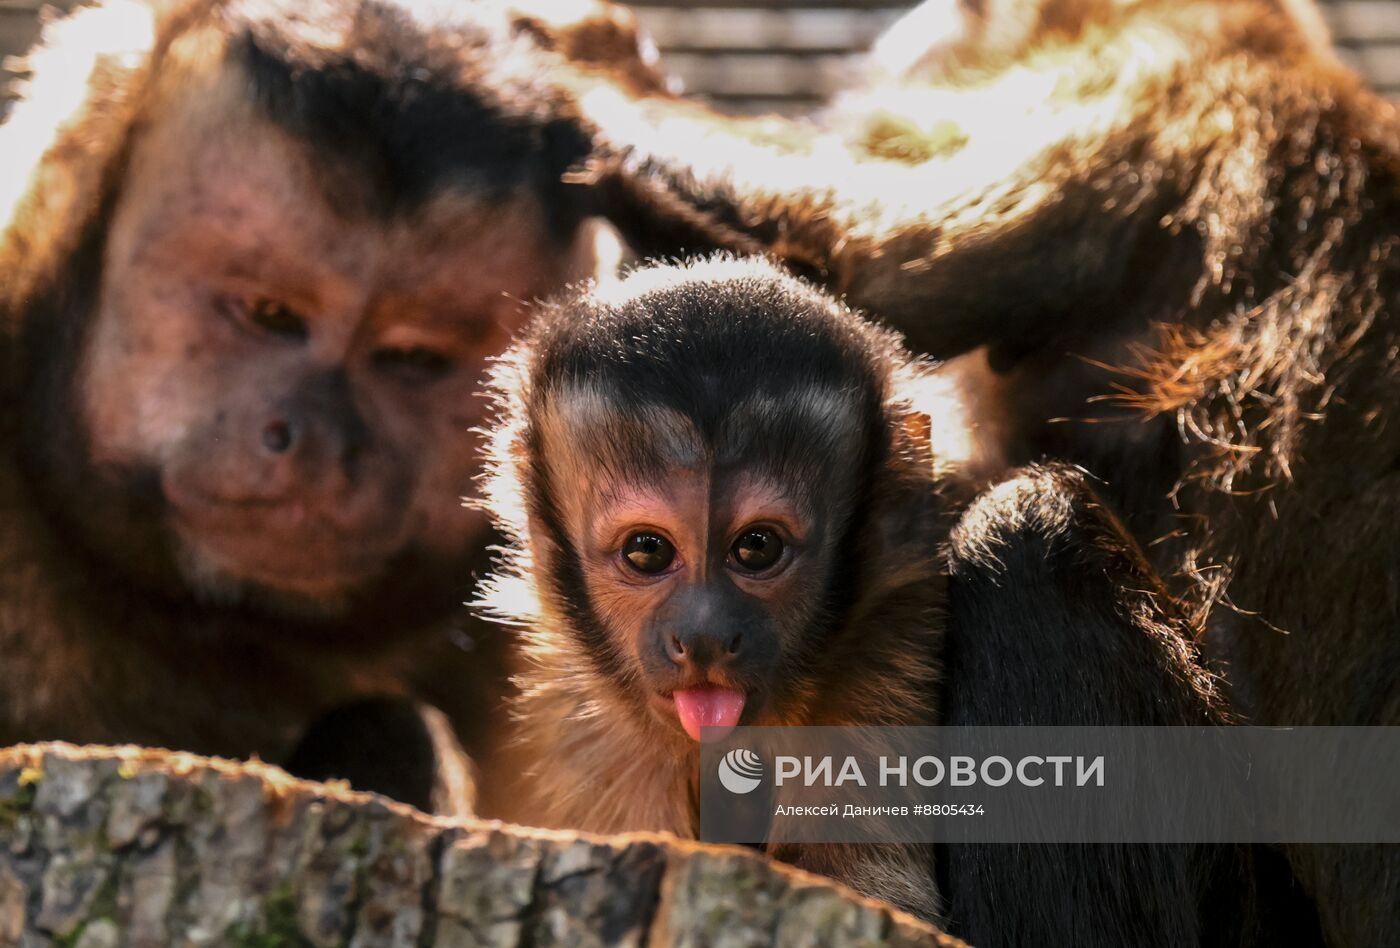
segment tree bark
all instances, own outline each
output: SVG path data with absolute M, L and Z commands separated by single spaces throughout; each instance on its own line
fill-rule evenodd
M 485 822 L 438 820 L 375 796 L 293 779 L 274 767 L 151 750 L 45 744 L 0 750 L 0 946 L 60 945 L 93 948 L 131 946 L 494 946 L 683 945 L 687 946 L 922 945 L 955 948 L 963 943 L 880 904 L 742 849 L 699 845 L 655 834 L 605 838 L 539 831 Z

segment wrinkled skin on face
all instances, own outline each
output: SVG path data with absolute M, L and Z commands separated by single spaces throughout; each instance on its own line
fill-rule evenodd
M 207 95 L 183 94 L 137 142 L 107 239 L 98 302 L 74 383 L 98 495 L 96 536 L 146 537 L 147 547 L 167 549 L 146 568 L 155 581 L 182 583 L 212 601 L 252 603 L 290 612 L 333 615 L 350 608 L 355 593 L 400 571 L 446 571 L 485 533 L 482 518 L 456 504 L 473 475 L 478 382 L 484 359 L 498 351 L 523 316 L 523 303 L 565 279 L 559 250 L 546 247 L 539 209 L 526 199 L 492 203 L 450 189 L 406 216 L 375 216 L 361 210 L 351 181 L 331 203 L 302 144 L 260 118 L 237 99 L 238 76 L 226 74 Z

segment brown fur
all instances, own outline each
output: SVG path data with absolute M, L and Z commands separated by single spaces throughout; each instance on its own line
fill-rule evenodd
M 545 48 L 557 51 L 572 63 L 597 67 L 614 82 L 619 82 L 638 93 L 659 93 L 669 89 L 670 81 L 660 68 L 655 46 L 642 31 L 631 9 L 608 0 L 514 0 L 510 7 L 520 28 L 530 32 Z
M 721 120 L 690 104 L 594 96 L 583 103 L 614 147 L 597 172 L 613 188 L 618 218 L 655 251 L 719 245 L 767 249 L 905 331 L 914 347 L 961 359 L 985 428 L 995 432 L 1010 464 L 1059 457 L 1092 470 L 1188 610 L 1243 712 L 1263 724 L 1392 724 L 1400 722 L 1400 596 L 1396 426 L 1387 421 L 1400 392 L 1396 371 L 1400 118 L 1332 57 L 1311 4 L 1243 0 L 1106 2 L 1009 7 L 1029 25 L 1008 45 L 970 43 L 936 59 L 935 79 L 880 87 L 842 103 L 827 132 L 772 120 Z M 1331 944 L 1381 943 L 1400 939 L 1400 877 L 1394 858 L 1355 850 L 1294 859 L 1322 911 Z M 886 147 L 891 131 L 914 138 L 922 128 L 936 147 Z
M 704 508 L 686 508 L 680 484 L 710 468 L 723 443 L 704 440 L 690 421 L 659 409 L 622 408 L 608 388 L 574 390 L 546 368 L 564 343 L 551 340 L 549 327 L 581 320 L 584 308 L 609 305 L 578 298 L 554 305 L 531 335 L 502 361 L 492 385 L 502 411 L 492 435 L 493 466 L 483 488 L 488 508 L 512 541 L 503 567 L 487 585 L 483 605 L 498 618 L 520 627 L 522 647 L 514 752 L 520 776 L 510 817 L 538 825 L 604 832 L 663 830 L 694 839 L 698 832 L 698 743 L 646 706 L 646 673 L 629 658 L 644 627 L 636 623 L 654 610 L 652 590 L 620 591 L 621 604 L 614 609 L 589 551 L 590 482 L 609 477 L 604 443 L 641 446 L 670 443 L 678 465 L 655 482 L 682 519 L 670 532 L 679 536 L 706 517 Z M 803 575 L 817 567 L 793 567 L 770 587 L 750 591 L 795 621 L 781 622 L 775 697 L 744 722 L 759 725 L 910 725 L 935 721 L 938 689 L 937 645 L 944 574 L 936 548 L 960 482 L 941 479 L 930 452 L 929 398 L 916 392 L 927 370 L 913 362 L 890 361 L 878 379 L 888 457 L 863 489 L 844 459 L 857 457 L 866 432 L 845 421 L 845 408 L 828 393 L 796 384 L 780 405 L 755 398 L 769 421 L 814 411 L 833 439 L 825 489 L 837 496 L 873 494 L 867 527 L 857 532 L 872 561 L 860 567 L 847 562 L 840 569 L 859 577 L 856 598 L 844 608 L 821 653 L 798 660 L 823 619 L 810 608 L 827 594 Z M 928 853 L 915 848 L 806 847 L 776 855 L 932 917 L 937 907 Z M 721 261 L 671 275 L 661 271 L 637 274 L 617 290 L 628 299 L 659 274 L 674 284 L 663 290 L 691 301 L 710 292 L 740 292 L 744 279 L 772 279 L 753 265 Z M 609 639 L 608 650 L 624 655 L 620 672 L 600 669 L 598 650 L 574 619 L 580 593 L 561 577 L 574 550 L 582 556 L 587 596 Z M 745 392 L 737 390 L 720 430 L 744 433 L 761 429 Z M 552 511 L 566 527 L 566 549 L 541 522 Z M 881 353 L 896 351 L 872 329 L 867 331 Z M 809 306 L 796 284 L 774 283 Z M 940 415 L 934 426 L 959 424 Z
M 0 389 L 0 743 L 54 739 L 160 745 L 210 754 L 287 761 L 312 723 L 340 707 L 386 696 L 390 715 L 442 748 L 432 707 L 444 709 L 475 752 L 489 749 L 491 713 L 503 688 L 502 637 L 475 624 L 462 606 L 470 574 L 491 534 L 482 517 L 459 503 L 474 471 L 477 373 L 521 318 L 524 302 L 592 270 L 591 228 L 560 178 L 581 143 L 557 122 L 558 103 L 529 91 L 529 78 L 555 61 L 516 15 L 480 7 L 438 27 L 393 4 L 251 5 L 195 0 L 150 5 L 116 0 L 53 23 L 0 139 L 9 172 L 0 186 Z M 318 71 L 332 89 L 314 108 L 332 111 L 338 93 L 377 95 L 359 113 L 349 139 L 340 115 L 297 112 L 317 91 L 281 92 Z M 268 418 L 301 424 L 297 451 L 261 450 L 257 433 Z M 439 109 L 476 118 L 454 136 L 411 110 L 427 94 Z M 250 314 L 267 299 L 297 311 L 293 332 L 265 330 Z M 420 349 L 444 358 L 447 368 L 427 381 L 405 357 Z M 409 63 L 418 63 L 416 95 L 395 99 Z M 360 762 L 314 760 L 320 777 Z
M 746 694 L 741 724 L 859 726 L 962 724 L 1205 724 L 1226 719 L 1221 700 L 1138 548 L 1078 474 L 1061 469 L 1024 471 L 973 499 L 982 462 L 947 378 L 908 356 L 894 339 L 759 261 L 721 261 L 651 269 L 594 294 L 580 291 L 552 304 L 498 370 L 493 387 L 500 404 L 485 503 L 511 541 L 483 603 L 497 618 L 521 627 L 514 818 L 598 831 L 661 829 L 689 837 L 698 833 L 698 744 L 682 733 L 668 689 L 696 686 L 695 670 L 673 652 L 657 663 L 655 639 L 723 642 L 740 629 L 742 648 L 712 652 L 702 679 Z M 1077 944 L 1188 944 L 1252 932 L 1249 861 L 1227 847 L 989 847 L 948 847 L 936 882 L 933 846 L 772 846 L 770 853 L 931 918 L 940 914 L 939 886 L 948 881 L 957 930 L 986 945 L 1030 943 L 1055 935 Z M 783 524 L 795 552 L 784 568 L 761 579 L 743 575 L 722 547 L 751 523 Z M 675 552 L 665 571 L 640 579 L 628 570 L 619 539 L 641 527 L 667 538 Z M 1208 920 L 1204 904 L 1214 897 L 1232 914 Z M 1069 878 L 1088 907 L 1060 897 Z M 768 643 L 777 660 L 745 650 Z

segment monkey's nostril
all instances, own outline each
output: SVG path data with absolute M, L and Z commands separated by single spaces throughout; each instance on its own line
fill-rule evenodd
M 262 444 L 269 451 L 273 453 L 283 453 L 289 449 L 292 443 L 292 432 L 290 427 L 285 421 L 276 420 L 267 424 L 262 431 Z
M 734 655 L 738 654 L 742 641 L 742 633 L 735 635 L 728 644 L 728 650 L 729 654 Z

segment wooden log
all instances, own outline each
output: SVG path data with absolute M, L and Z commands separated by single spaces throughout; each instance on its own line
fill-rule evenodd
M 495 823 L 439 820 L 373 795 L 298 780 L 261 763 L 235 763 L 155 750 L 45 744 L 0 750 L 0 946 L 60 945 L 75 948 L 224 945 L 258 948 L 321 946 L 545 946 L 636 945 L 715 946 L 962 946 L 960 942 L 888 907 L 740 848 L 705 846 L 655 834 L 607 838 L 525 829 Z

